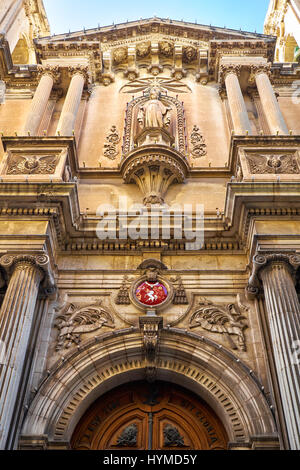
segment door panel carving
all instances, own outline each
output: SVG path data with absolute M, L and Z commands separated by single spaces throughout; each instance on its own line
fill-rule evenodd
M 163 382 L 156 382 L 151 385 L 142 381 L 121 386 L 98 399 L 80 420 L 74 433 L 71 444 L 73 449 L 83 449 L 102 450 L 106 449 L 123 450 L 190 450 L 226 449 L 228 440 L 224 427 L 218 417 L 208 405 L 192 393 L 180 387 Z

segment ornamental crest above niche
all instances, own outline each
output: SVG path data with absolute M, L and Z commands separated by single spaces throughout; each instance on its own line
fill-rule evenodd
M 162 77 L 158 78 L 153 76 L 132 81 L 123 86 L 120 91 L 127 93 L 138 93 L 142 91 L 142 95 L 132 99 L 127 105 L 126 116 L 125 133 L 122 151 L 121 172 L 126 183 L 136 183 L 143 194 L 143 203 L 147 206 L 153 204 L 164 204 L 164 198 L 168 188 L 171 184 L 183 182 L 188 172 L 187 151 L 186 130 L 183 103 L 173 96 L 168 95 L 168 91 L 180 93 L 186 93 L 191 91 L 189 87 L 174 79 Z

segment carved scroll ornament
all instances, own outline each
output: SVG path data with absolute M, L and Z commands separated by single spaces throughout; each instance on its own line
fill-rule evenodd
M 186 63 L 190 63 L 196 60 L 197 58 L 197 48 L 196 50 L 193 46 L 183 47 L 183 62 Z
M 186 293 L 182 280 L 180 276 L 176 277 L 178 278 L 172 279 L 171 280 L 172 282 L 177 283 L 177 284 L 174 290 L 173 304 L 178 305 L 184 305 L 189 303 L 187 298 Z
M 191 155 L 192 154 L 194 158 L 198 158 L 207 155 L 207 147 L 204 138 L 199 129 L 195 124 L 193 127 L 193 129 L 190 137 L 190 141 L 192 145 Z
M 57 319 L 57 325 L 59 332 L 56 349 L 58 350 L 70 348 L 72 346 L 81 342 L 81 335 L 85 333 L 90 333 L 99 329 L 105 326 L 110 328 L 114 328 L 114 321 L 110 313 L 102 307 L 100 300 L 94 304 L 83 306 L 72 303 L 68 304 L 58 316 Z
M 247 326 L 244 322 L 245 318 L 242 313 L 248 310 L 247 308 L 238 301 L 238 305 L 233 304 L 223 305 L 218 305 L 204 298 L 199 302 L 199 307 L 195 310 L 190 319 L 190 328 L 200 327 L 208 331 L 216 333 L 225 334 L 232 349 L 239 349 L 245 352 L 246 348 L 244 330 Z M 231 336 L 237 336 L 237 344 L 232 340 Z
M 117 130 L 116 126 L 113 125 L 110 130 L 106 138 L 106 143 L 104 144 L 103 155 L 108 158 L 112 160 L 116 158 L 118 154 L 118 150 L 117 146 L 120 141 L 120 136 Z

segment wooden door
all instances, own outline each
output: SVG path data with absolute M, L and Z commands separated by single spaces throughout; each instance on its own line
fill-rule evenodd
M 121 386 L 98 399 L 81 419 L 77 426 L 72 439 L 72 448 L 82 450 L 86 449 L 99 450 L 138 450 L 207 450 L 226 449 L 228 440 L 225 430 L 220 420 L 209 406 L 192 393 L 171 383 L 161 382 L 150 384 L 143 382 L 136 382 Z

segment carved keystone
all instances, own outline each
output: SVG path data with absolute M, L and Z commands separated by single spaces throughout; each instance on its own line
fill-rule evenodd
M 140 328 L 143 334 L 143 339 L 145 355 L 146 367 L 146 377 L 149 382 L 155 381 L 156 373 L 157 361 L 157 357 L 159 338 L 159 333 L 163 326 L 163 321 L 162 317 L 157 317 L 154 312 L 153 316 L 147 315 L 139 318 L 139 322 Z

